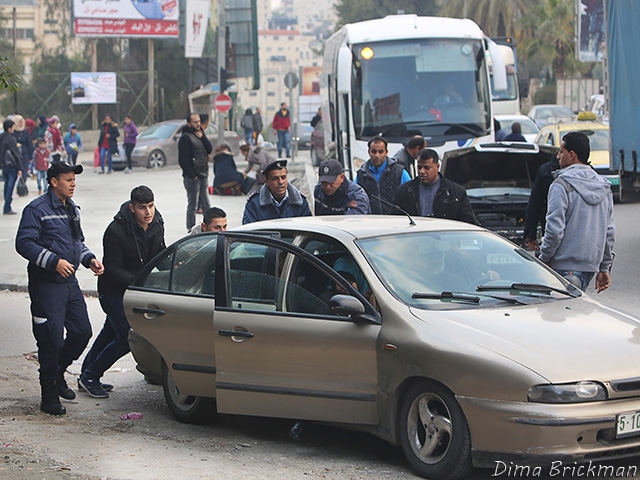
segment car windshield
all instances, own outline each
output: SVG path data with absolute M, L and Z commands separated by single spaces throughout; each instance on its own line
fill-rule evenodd
M 549 118 L 570 118 L 574 116 L 573 111 L 567 107 L 549 107 L 545 108 L 540 108 L 536 114 L 536 118 L 546 119 Z
M 610 138 L 608 129 L 602 129 L 600 130 L 581 130 L 581 132 L 585 134 L 589 138 L 591 151 L 609 150 Z
M 176 124 L 154 124 L 149 127 L 141 133 L 138 137 L 139 140 L 145 138 L 155 138 L 164 139 L 168 138 L 172 135 L 176 128 Z
M 538 127 L 530 118 L 514 118 L 512 119 L 499 119 L 500 125 L 503 130 L 507 131 L 511 131 L 512 124 L 516 122 L 520 123 L 521 127 L 521 134 L 536 134 L 540 131 Z
M 425 232 L 390 235 L 359 240 L 358 245 L 389 291 L 406 305 L 422 309 L 474 308 L 498 305 L 517 299 L 518 303 L 528 304 L 568 297 L 552 290 L 566 291 L 567 287 L 563 281 L 522 249 L 490 232 L 449 231 L 445 232 Z M 546 292 L 539 289 L 505 289 L 515 284 L 542 285 L 547 287 Z

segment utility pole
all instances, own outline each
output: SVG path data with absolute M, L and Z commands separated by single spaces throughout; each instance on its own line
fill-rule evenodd
M 223 69 L 226 70 L 226 0 L 219 0 L 218 46 L 218 57 L 217 61 L 218 65 L 218 76 L 219 94 L 223 94 L 222 87 Z M 225 113 L 218 111 L 218 145 L 224 144 L 225 117 Z
M 15 5 L 12 12 L 13 28 L 13 34 L 12 32 L 13 40 L 13 55 L 15 59 L 17 56 L 17 30 L 16 32 L 17 24 L 17 10 Z M 16 89 L 13 94 L 14 96 L 14 113 L 19 113 L 18 91 Z

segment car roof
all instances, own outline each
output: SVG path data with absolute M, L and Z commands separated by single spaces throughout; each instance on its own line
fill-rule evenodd
M 253 231 L 257 230 L 264 231 L 272 230 L 279 231 L 302 231 L 322 234 L 343 240 L 367 238 L 392 234 L 439 231 L 472 230 L 484 230 L 480 227 L 462 222 L 442 219 L 419 217 L 412 217 L 416 225 L 411 225 L 407 216 L 403 215 L 384 216 L 380 215 L 349 215 L 341 216 L 298 217 L 263 221 L 244 225 L 233 229 L 233 231 Z
M 557 130 L 561 132 L 568 131 L 595 130 L 609 130 L 609 126 L 603 123 L 598 122 L 586 121 L 576 121 L 572 122 L 560 122 L 552 124 L 547 125 L 541 128 L 541 131 L 551 130 Z

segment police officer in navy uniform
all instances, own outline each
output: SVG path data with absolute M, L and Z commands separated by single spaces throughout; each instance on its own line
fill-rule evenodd
M 287 160 L 281 159 L 269 163 L 262 172 L 265 177 L 265 184 L 248 198 L 243 215 L 243 224 L 264 220 L 305 216 L 312 216 L 311 211 L 305 196 L 295 187 L 288 183 L 287 172 Z
M 82 354 L 92 334 L 86 304 L 75 274 L 81 264 L 100 276 L 104 271 L 103 265 L 84 243 L 78 208 L 71 199 L 76 187 L 75 176 L 83 171 L 82 165 L 72 165 L 66 162 L 54 162 L 47 172 L 48 192 L 29 203 L 23 211 L 15 242 L 17 252 L 29 261 L 28 267 L 29 291 L 31 302 L 32 328 L 38 346 L 39 374 L 42 396 L 40 410 L 53 415 L 64 415 L 67 411 L 58 398 L 75 399 L 75 392 L 68 387 L 64 377 L 65 369 Z

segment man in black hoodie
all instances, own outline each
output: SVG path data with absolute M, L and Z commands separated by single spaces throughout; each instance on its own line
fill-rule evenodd
M 98 279 L 98 290 L 100 303 L 107 316 L 102 330 L 94 342 L 83 363 L 81 375 L 78 379 L 78 387 L 95 398 L 107 398 L 113 386 L 100 383 L 101 376 L 120 358 L 129 352 L 128 333 L 130 328 L 124 312 L 123 297 L 125 291 L 143 265 L 165 248 L 163 218 L 155 209 L 153 192 L 147 186 L 138 186 L 131 191 L 130 200 L 122 204 L 119 211 L 105 231 L 103 243 L 105 273 Z

